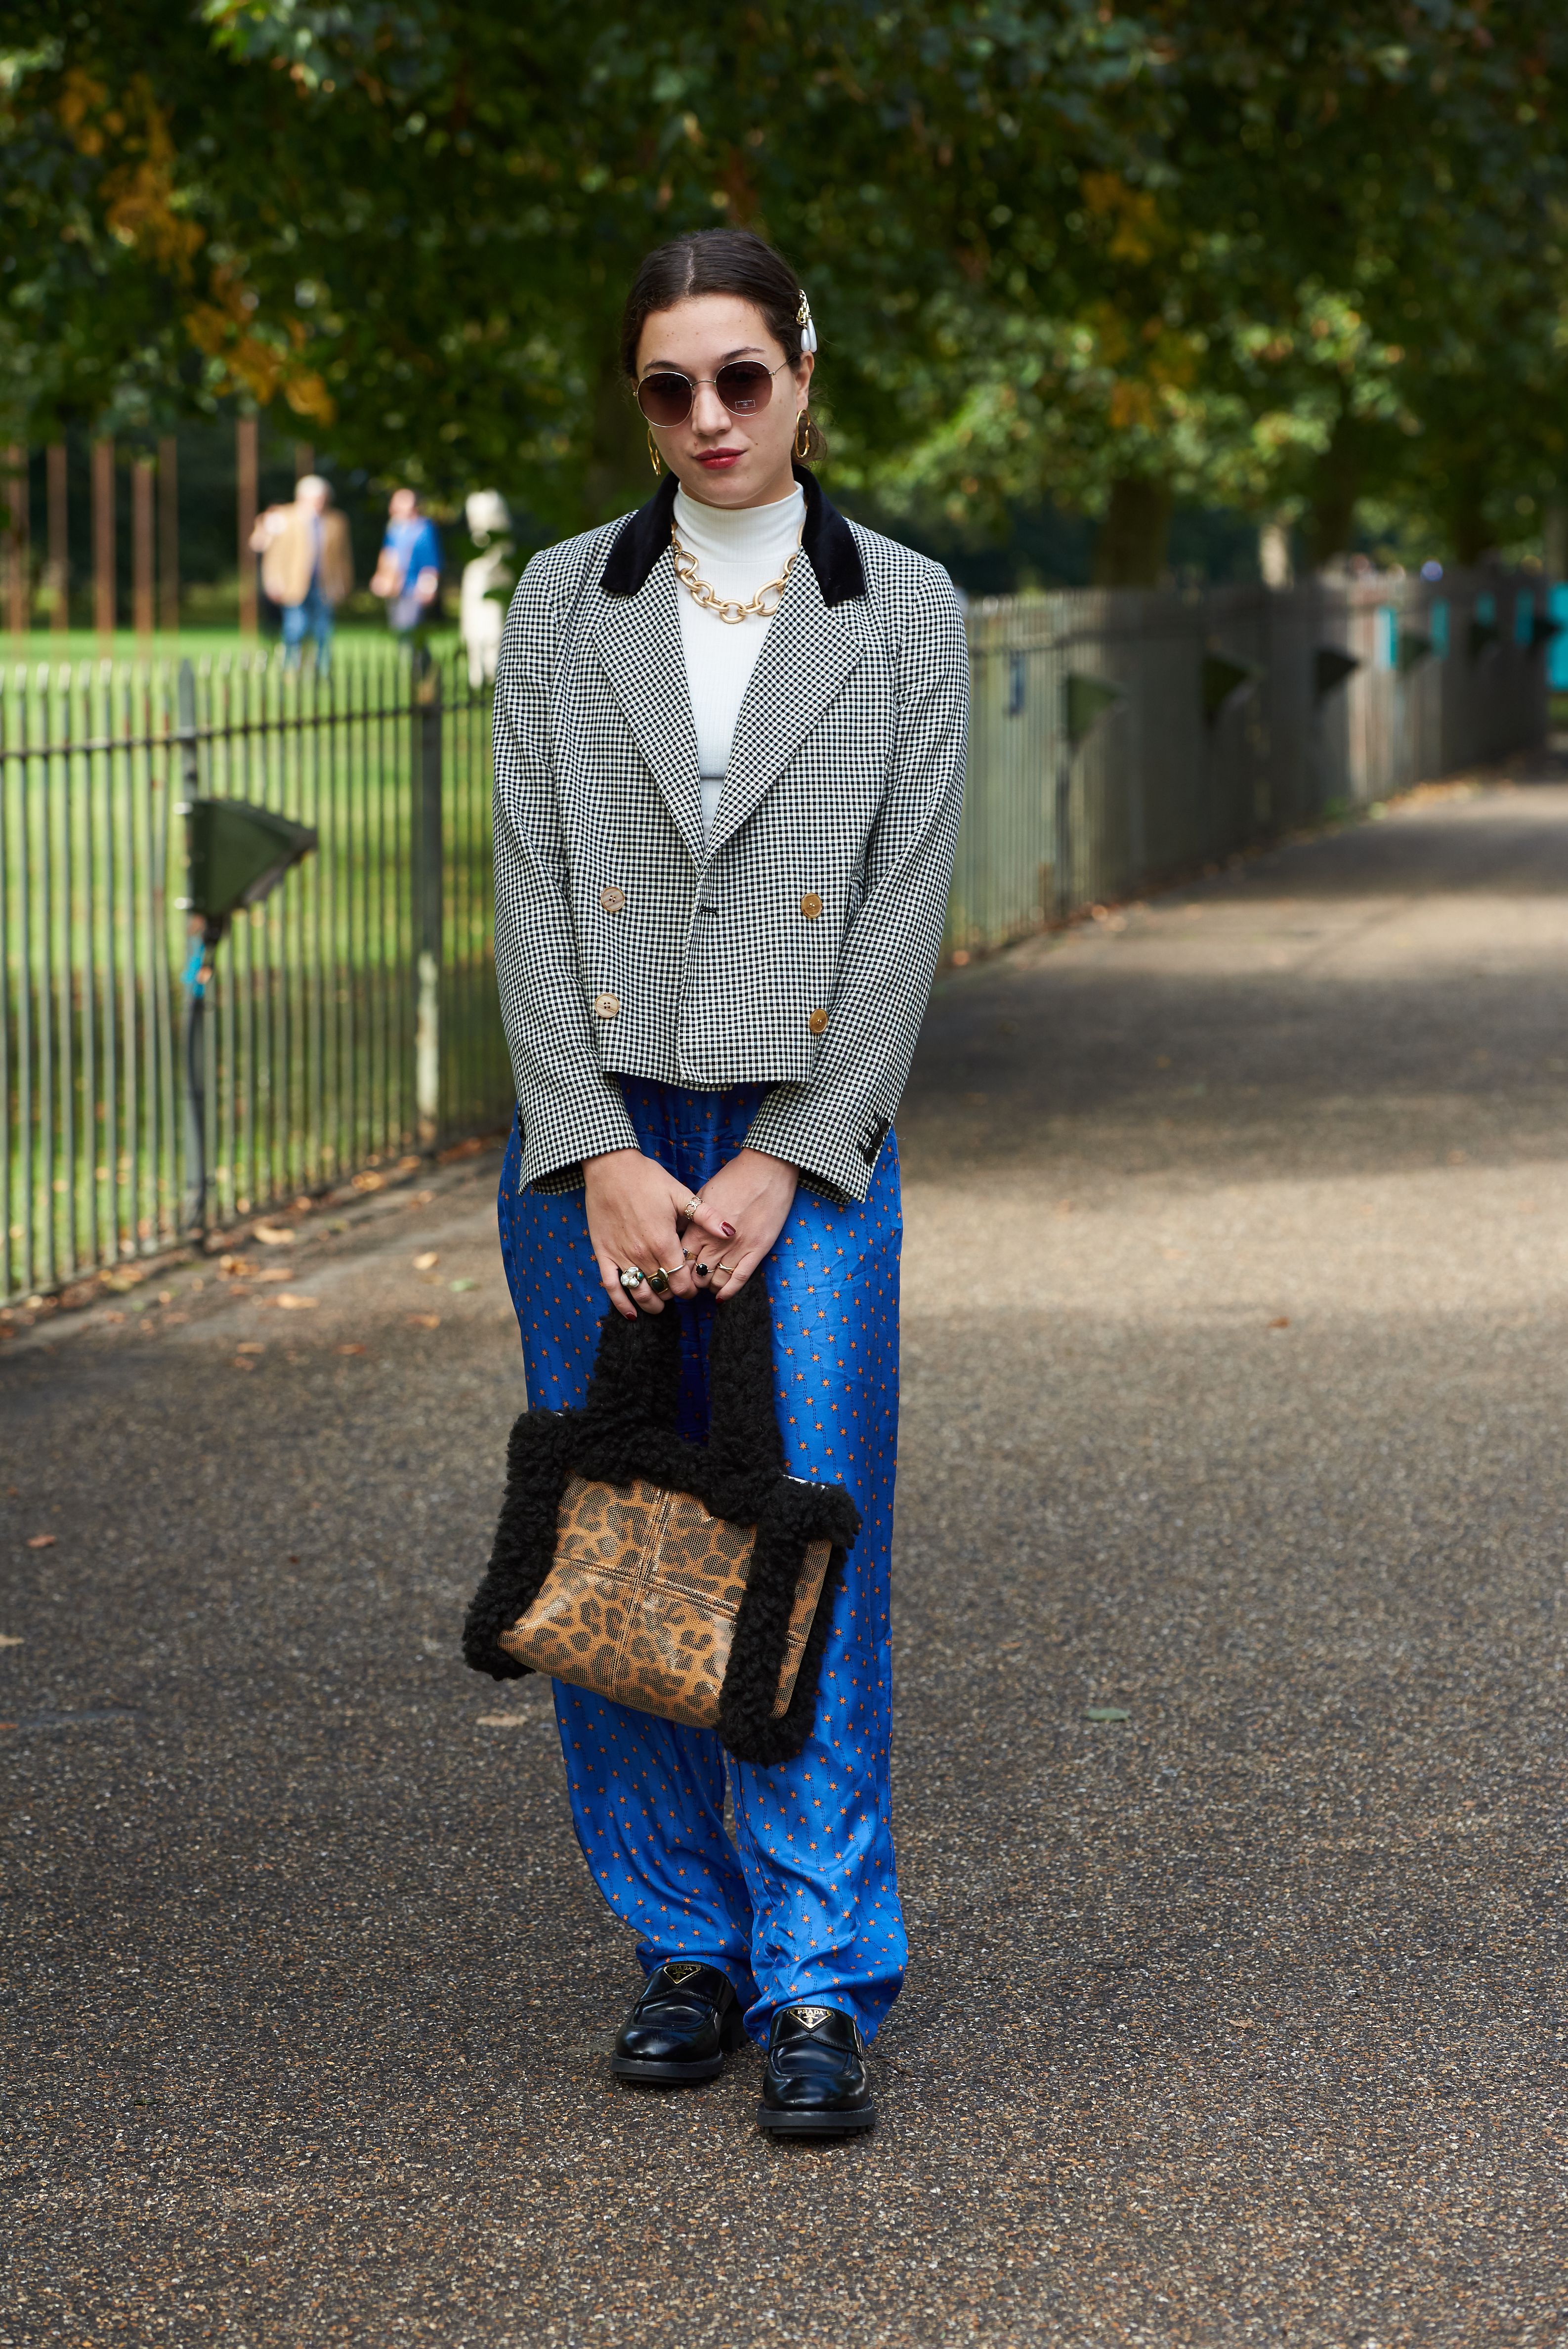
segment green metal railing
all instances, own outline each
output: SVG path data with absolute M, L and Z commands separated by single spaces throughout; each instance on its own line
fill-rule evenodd
M 0 1300 L 46 1290 L 171 1244 L 190 1229 L 181 1038 L 189 942 L 182 808 L 191 794 L 253 802 L 315 829 L 317 848 L 218 946 L 203 1033 L 206 1214 L 222 1222 L 508 1120 L 513 1092 L 495 995 L 491 917 L 490 700 L 456 657 L 418 664 L 392 646 L 341 646 L 330 677 L 258 655 L 192 666 L 89 664 L 0 669 Z M 1184 595 L 1072 593 L 976 607 L 971 614 L 972 727 L 966 798 L 945 943 L 954 957 L 1004 945 L 1075 909 L 1422 779 L 1540 741 L 1546 728 L 1542 583 L 1494 573 L 1428 583 L 1382 580 Z

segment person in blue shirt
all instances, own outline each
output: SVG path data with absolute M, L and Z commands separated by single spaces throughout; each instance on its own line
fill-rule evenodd
M 438 536 L 432 522 L 420 512 L 417 492 L 398 487 L 390 497 L 388 523 L 370 591 L 386 601 L 390 626 L 396 635 L 407 636 L 434 614 L 440 585 L 442 558 Z

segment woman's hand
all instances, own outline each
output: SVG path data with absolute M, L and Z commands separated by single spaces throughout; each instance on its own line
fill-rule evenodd
M 747 1147 L 703 1185 L 700 1204 L 706 1211 L 701 1226 L 705 1234 L 720 1227 L 725 1236 L 722 1247 L 706 1248 L 693 1262 L 698 1288 L 709 1286 L 721 1300 L 736 1296 L 772 1249 L 793 1206 L 799 1175 L 793 1164 Z
M 662 1269 L 667 1276 L 668 1293 L 688 1297 L 696 1292 L 691 1269 L 685 1259 L 686 1246 L 696 1254 L 698 1240 L 716 1260 L 735 1235 L 722 1213 L 697 1200 L 656 1161 L 634 1150 L 624 1150 L 598 1155 L 583 1162 L 588 1230 L 604 1289 L 615 1309 L 626 1317 L 663 1310 L 664 1297 L 651 1288 L 646 1276 Z M 645 1278 L 630 1293 L 621 1285 L 621 1270 L 641 1268 Z M 694 1235 L 683 1247 L 682 1227 Z

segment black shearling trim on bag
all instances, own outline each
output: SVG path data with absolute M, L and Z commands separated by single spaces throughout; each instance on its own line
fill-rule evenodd
M 635 1477 L 696 1496 L 711 1514 L 758 1530 L 719 1698 L 719 1735 L 739 1760 L 768 1765 L 798 1758 L 814 1726 L 820 1670 L 832 1608 L 861 1521 L 855 1504 L 841 1485 L 810 1484 L 787 1476 L 774 1400 L 771 1309 L 761 1274 L 756 1274 L 732 1303 L 716 1304 L 708 1364 L 710 1425 L 707 1445 L 688 1444 L 676 1434 L 681 1346 L 680 1306 L 629 1321 L 610 1308 L 602 1325 L 595 1366 L 584 1405 L 563 1412 L 531 1409 L 519 1415 L 509 1438 L 507 1484 L 489 1568 L 467 1612 L 462 1642 L 468 1664 L 497 1680 L 523 1677 L 530 1670 L 498 1645 L 498 1635 L 527 1611 L 553 1563 L 561 1500 L 572 1475 L 624 1485 Z M 772 1715 L 799 1578 L 808 1547 L 824 1539 L 833 1547 L 789 1708 L 781 1717 Z

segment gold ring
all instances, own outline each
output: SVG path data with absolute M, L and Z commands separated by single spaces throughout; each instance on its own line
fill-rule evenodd
M 732 1274 L 738 1268 L 721 1261 L 714 1267 L 714 1270 Z
M 694 1216 L 698 1207 L 702 1204 L 697 1195 L 693 1195 L 678 1214 L 681 1218 L 688 1220 Z
M 663 1268 L 655 1268 L 654 1271 L 646 1275 L 647 1284 L 654 1292 L 662 1295 L 668 1290 L 668 1276 Z

